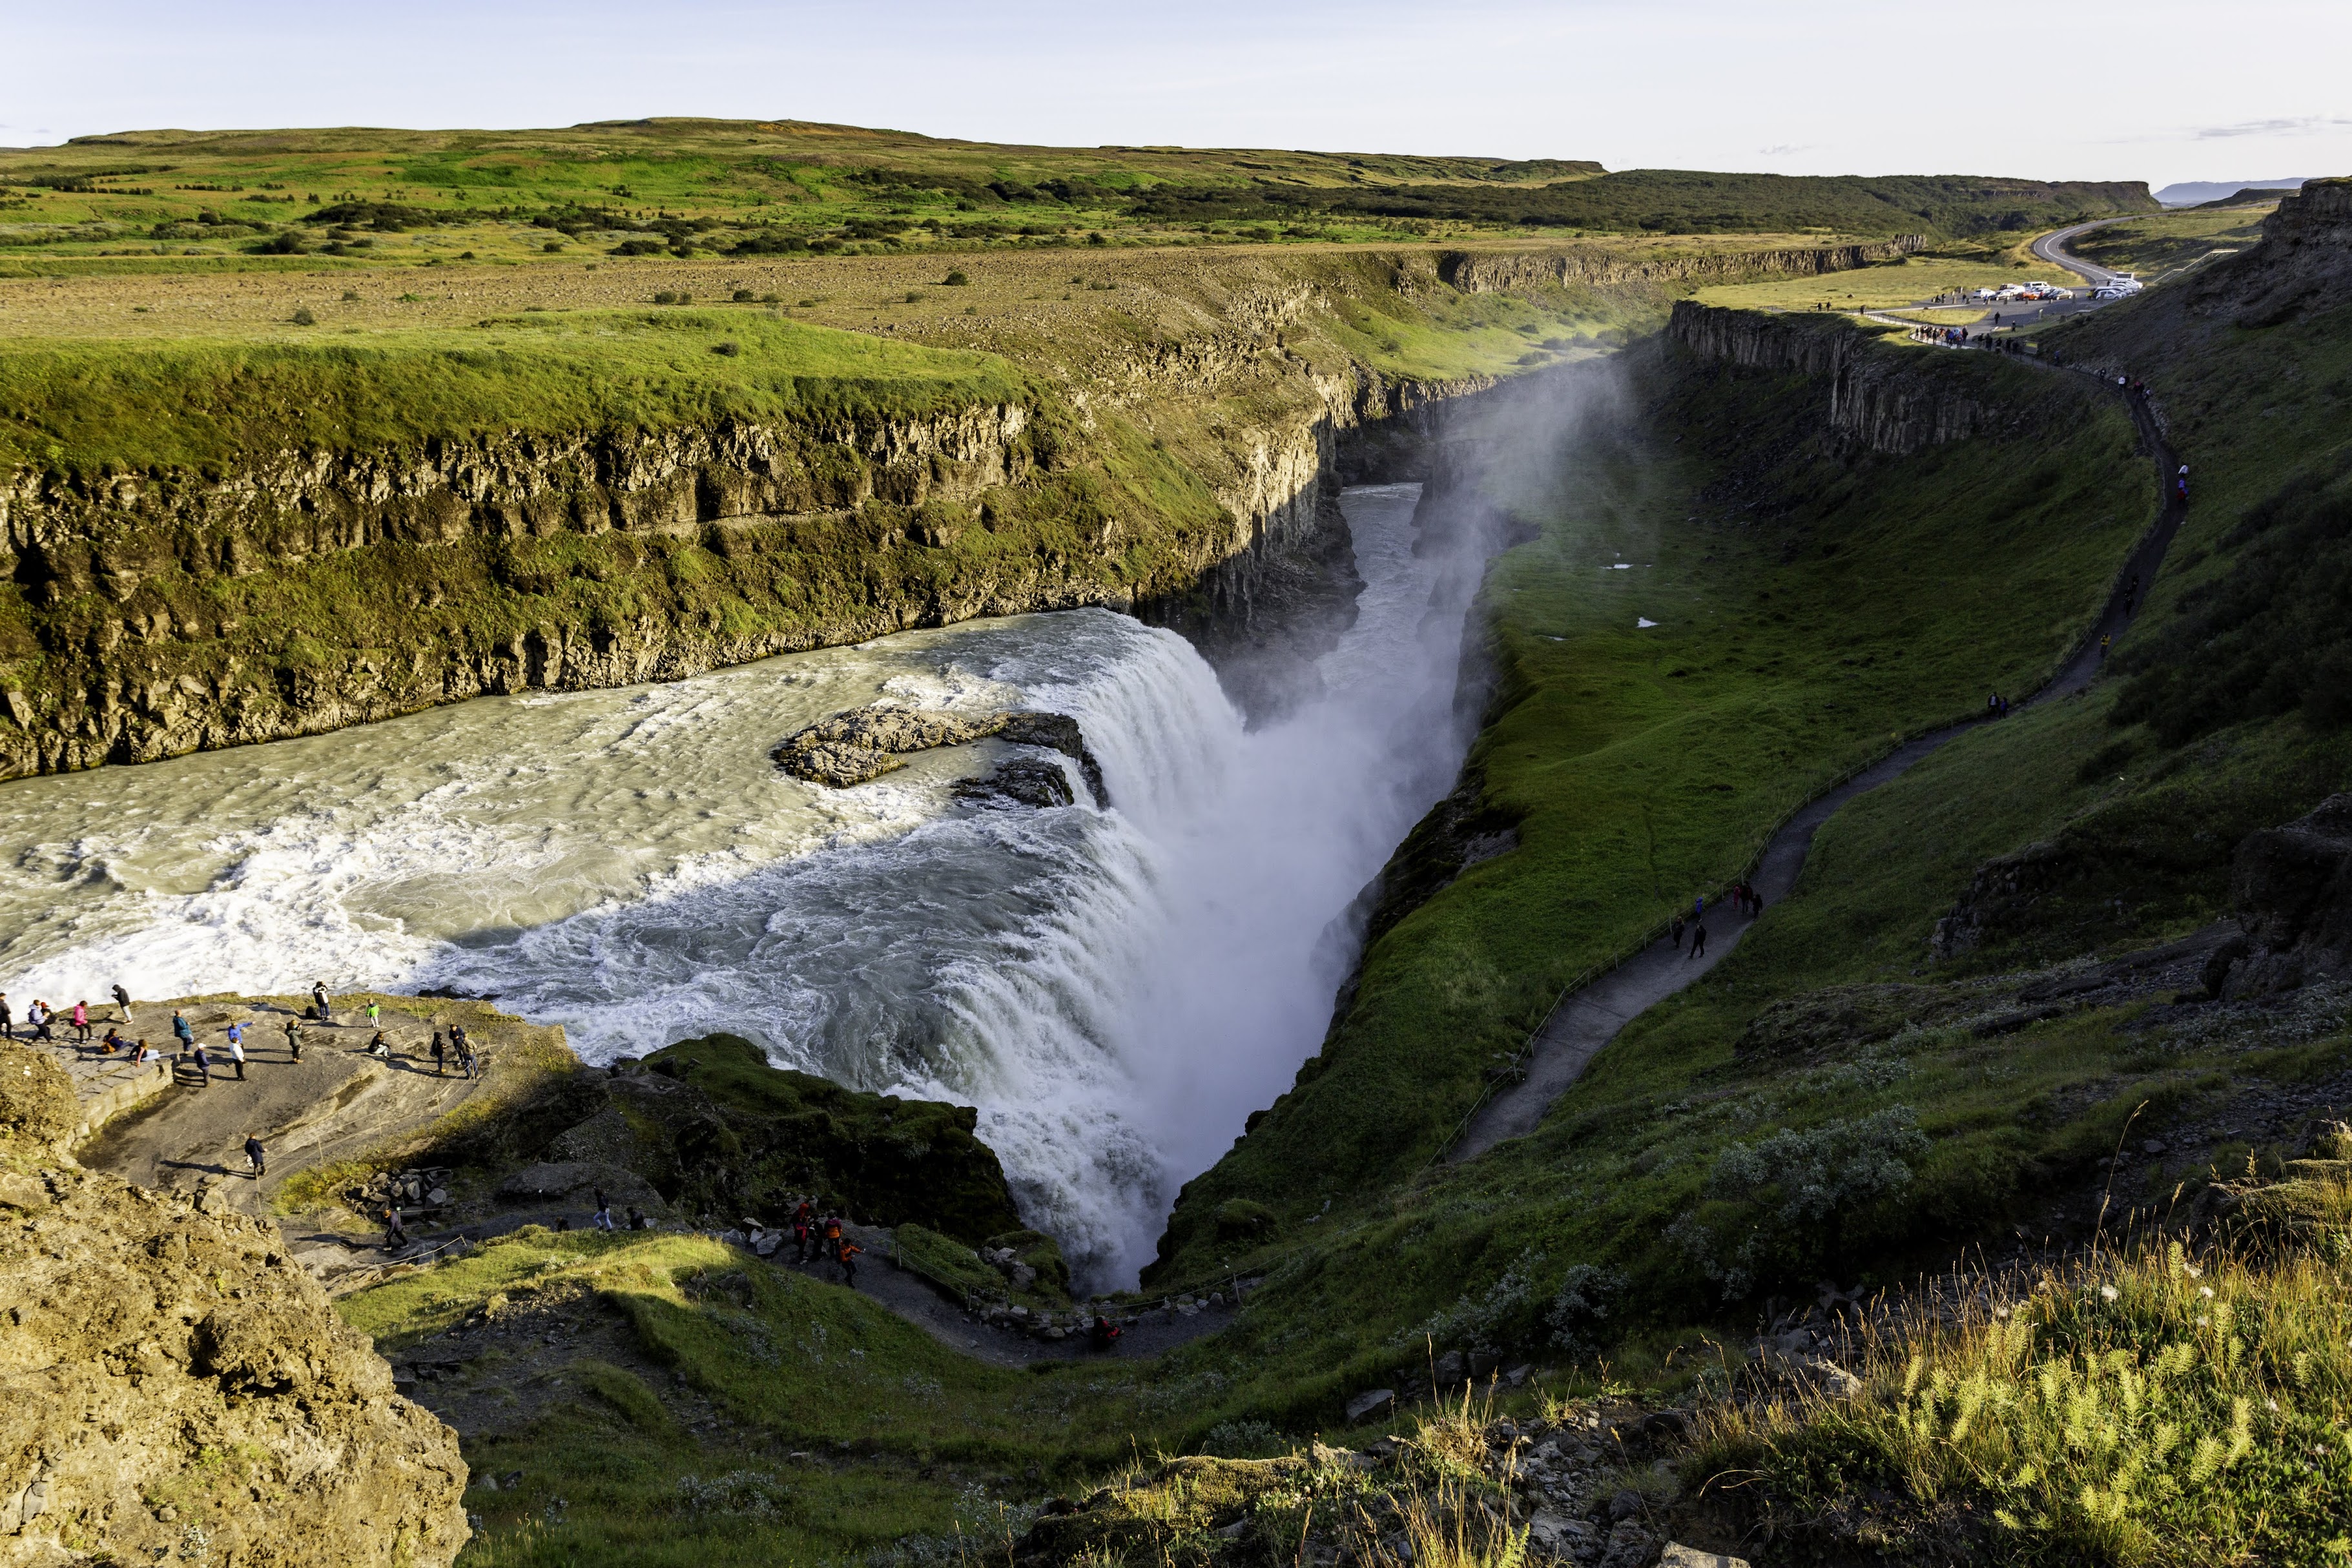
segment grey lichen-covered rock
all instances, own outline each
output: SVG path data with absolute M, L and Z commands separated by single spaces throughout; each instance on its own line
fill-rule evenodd
M 2232 860 L 2231 891 L 2243 939 L 2217 952 L 2206 973 L 2209 987 L 2233 999 L 2281 993 L 2352 972 L 2352 794 L 2338 794 L 2293 823 L 2251 834 L 2239 845 Z
M 276 1225 L 238 1215 L 214 1192 L 191 1202 L 76 1168 L 40 1132 L 71 1112 L 70 1092 L 41 1075 L 35 1052 L 1 1045 L 0 1166 L 12 1166 L 11 1203 L 0 1217 L 0 1568 L 166 1559 L 260 1564 L 447 1565 L 469 1535 L 461 1499 L 468 1474 L 454 1431 L 394 1392 L 390 1372 L 366 1338 L 334 1314 L 319 1285 L 290 1260 Z

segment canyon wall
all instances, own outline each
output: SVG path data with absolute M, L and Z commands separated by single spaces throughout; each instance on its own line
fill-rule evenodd
M 1791 247 L 1643 258 L 1627 258 L 1595 248 L 1569 247 L 1539 252 L 1451 251 L 1439 258 L 1437 275 L 1448 285 L 1466 292 L 1509 290 L 1548 282 L 1605 285 L 1625 284 L 1721 283 L 1770 277 L 1823 275 L 1898 259 L 1925 247 L 1925 237 L 1907 234 L 1885 242 L 1816 247 Z
M 1826 381 L 1828 427 L 1860 449 L 1894 456 L 1909 455 L 1934 445 L 2013 429 L 2031 411 L 1978 386 L 1991 357 L 1875 343 L 1873 334 L 1838 316 L 1766 313 L 1720 309 L 1685 300 L 1674 305 L 1666 334 L 1673 347 L 1695 358 L 1748 368 L 1801 374 Z

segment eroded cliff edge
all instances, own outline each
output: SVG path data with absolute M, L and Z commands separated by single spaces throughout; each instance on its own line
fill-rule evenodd
M 1591 271 L 1570 254 L 1424 251 L 1201 266 L 1118 303 L 1082 340 L 1007 342 L 1003 357 L 920 396 L 804 395 L 787 416 L 725 411 L 588 427 L 414 429 L 412 440 L 271 440 L 268 408 L 335 379 L 273 383 L 257 361 L 206 395 L 246 403 L 244 447 L 177 462 L 78 460 L 67 446 L 0 475 L 0 777 L 89 767 L 332 730 L 478 695 L 676 679 L 728 664 L 982 616 L 1099 605 L 1133 610 L 1198 640 L 1246 705 L 1260 700 L 1276 625 L 1306 653 L 1343 627 L 1355 588 L 1335 492 L 1341 479 L 1413 477 L 1426 411 L 1504 376 L 1602 348 L 1663 314 L 1674 267 Z M 1708 257 L 1707 277 L 1835 268 L 1872 258 L 1853 247 Z M 1527 306 L 1518 337 L 1470 353 L 1475 333 L 1444 310 L 1502 294 Z M 44 427 L 37 383 L 5 413 L 26 430 Z M 433 375 L 463 380 L 475 362 L 460 352 L 436 359 Z M 1436 350 L 1399 347 L 1417 331 Z
M 78 1116 L 67 1075 L 44 1054 L 0 1044 L 0 1566 L 20 1568 L 152 1558 L 260 1564 L 447 1565 L 469 1535 L 461 1499 L 468 1473 L 453 1430 L 394 1392 L 389 1369 L 365 1337 L 336 1316 L 319 1284 L 289 1259 L 276 1225 L 236 1214 L 217 1192 L 191 1201 L 80 1169 L 64 1150 Z

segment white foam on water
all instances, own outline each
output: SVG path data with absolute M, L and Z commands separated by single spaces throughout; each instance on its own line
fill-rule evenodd
M 0 787 L 0 846 L 18 873 L 0 889 L 0 973 L 19 1007 L 36 994 L 62 1005 L 121 981 L 142 996 L 452 985 L 565 1030 L 583 1058 L 600 1062 L 720 1029 L 756 1039 L 774 1059 L 860 1088 L 976 1104 L 1028 1222 L 1056 1234 L 1088 1283 L 1125 1283 L 1149 1257 L 1176 1185 L 1206 1165 L 1318 1045 L 1352 947 L 1328 929 L 1457 767 L 1463 739 L 1448 710 L 1463 612 L 1476 576 L 1412 554 L 1413 486 L 1349 492 L 1363 592 L 1355 626 L 1322 663 L 1323 696 L 1252 733 L 1181 637 L 1098 609 L 989 621 L 787 658 L 664 686 L 478 701 L 328 736 Z M 767 757 L 779 738 L 816 717 L 874 700 L 977 712 L 1014 705 L 1073 714 L 1102 767 L 1110 809 L 973 809 L 949 787 L 1007 752 L 997 741 L 927 754 L 868 784 L 835 792 L 783 777 Z

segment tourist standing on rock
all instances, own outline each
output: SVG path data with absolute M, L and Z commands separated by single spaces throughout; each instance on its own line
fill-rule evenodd
M 318 1021 L 323 1025 L 331 1023 L 331 1002 L 322 982 L 314 982 L 312 997 Z
M 371 1000 L 364 1010 L 371 1028 L 380 1025 L 380 1005 L 377 1002 Z
M 181 1011 L 174 1009 L 172 1021 L 172 1030 L 184 1051 L 194 1047 L 195 1042 L 193 1028 Z
M 127 1028 L 132 1025 L 131 1012 L 132 1005 L 131 996 L 123 985 L 118 984 L 111 987 L 111 994 L 121 1013 L 121 1022 Z
M 437 1029 L 433 1032 L 430 1052 L 435 1067 L 436 1077 L 446 1076 L 446 1045 L 443 1034 Z
M 69 1016 L 71 1024 L 76 1032 L 77 1044 L 89 1045 L 91 1036 L 89 1005 L 86 1000 L 78 1000 Z
M 244 1152 L 247 1157 L 252 1178 L 257 1182 L 266 1175 L 266 1151 L 255 1135 L 248 1134 L 244 1145 Z
M 54 1042 L 54 1037 L 50 1026 L 53 1012 L 43 1000 L 36 998 L 26 1013 L 26 1020 L 34 1028 L 34 1039 L 44 1042 Z
M 199 1044 L 193 1047 L 193 1063 L 199 1075 L 201 1088 L 209 1086 L 209 1059 L 204 1047 Z
M 234 1064 L 237 1081 L 245 1081 L 246 1057 L 241 1041 L 240 1034 L 236 1026 L 232 1026 L 228 1033 L 227 1051 L 230 1060 Z
M 0 1037 L 12 1041 L 16 1038 L 14 1016 L 5 992 L 0 992 Z
M 287 1037 L 291 1060 L 299 1064 L 301 1059 L 301 1026 L 299 1019 L 289 1016 L 282 1026 L 283 1031 Z

